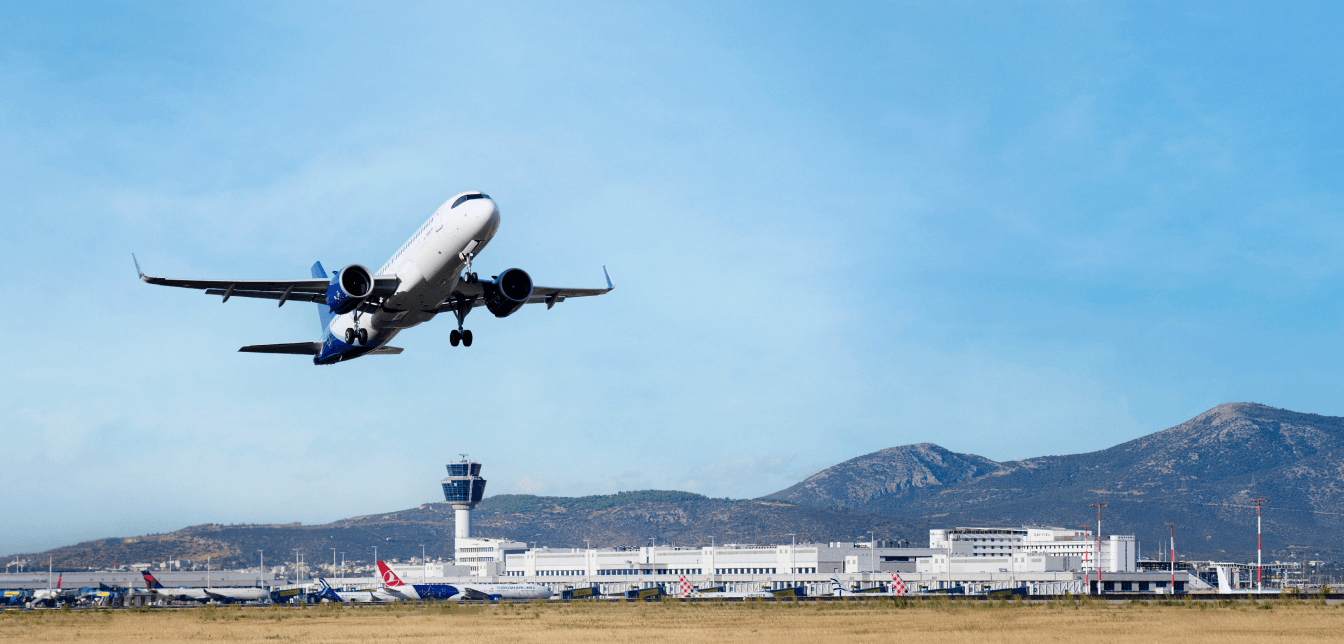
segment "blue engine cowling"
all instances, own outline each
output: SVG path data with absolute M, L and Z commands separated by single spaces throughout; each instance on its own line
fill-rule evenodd
M 326 300 L 333 314 L 344 314 L 352 311 L 371 295 L 374 283 L 371 273 L 363 266 L 356 264 L 352 264 L 337 272 L 332 278 L 326 292 Z
M 533 288 L 533 284 L 529 275 L 521 269 L 511 268 L 502 272 L 491 281 L 482 283 L 486 307 L 491 313 L 500 318 L 506 317 L 515 312 L 525 304 L 531 295 Z

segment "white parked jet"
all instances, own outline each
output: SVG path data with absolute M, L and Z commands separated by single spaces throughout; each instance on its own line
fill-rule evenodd
M 163 586 L 148 570 L 142 572 L 147 588 L 158 595 L 180 600 L 209 601 L 262 601 L 270 598 L 270 593 L 268 589 L 258 587 L 188 588 L 168 588 Z
M 454 313 L 459 327 L 450 333 L 450 344 L 472 346 L 472 332 L 463 328 L 465 316 L 476 306 L 484 306 L 497 317 L 507 317 L 527 303 L 545 303 L 548 309 L 568 298 L 605 294 L 613 289 L 608 275 L 606 288 L 589 289 L 536 286 L 524 270 L 512 267 L 483 282 L 472 270 L 472 263 L 497 232 L 500 220 L 498 207 L 487 194 L 467 191 L 445 202 L 375 274 L 357 263 L 327 274 L 320 262 L 312 266 L 313 278 L 262 281 L 177 279 L 146 276 L 135 262 L 141 280 L 151 284 L 200 289 L 227 302 L 232 296 L 278 300 L 279 306 L 291 300 L 318 302 L 322 333 L 320 341 L 243 346 L 241 352 L 313 355 L 314 364 L 332 364 L 369 354 L 399 354 L 403 349 L 387 345 L 399 331 L 427 322 L 440 313 Z

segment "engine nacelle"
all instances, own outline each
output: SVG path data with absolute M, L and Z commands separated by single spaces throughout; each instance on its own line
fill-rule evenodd
M 486 307 L 491 313 L 500 318 L 506 317 L 515 312 L 527 302 L 532 293 L 533 283 L 529 275 L 521 269 L 511 268 L 499 274 L 494 280 L 482 283 Z
M 353 311 L 366 299 L 372 294 L 374 280 L 369 270 L 359 264 L 352 264 L 338 271 L 331 280 L 326 293 L 326 300 L 332 312 L 336 314 L 344 314 Z

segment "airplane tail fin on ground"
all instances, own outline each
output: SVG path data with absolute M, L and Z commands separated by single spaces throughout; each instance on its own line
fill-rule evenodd
M 320 598 L 325 598 L 331 601 L 339 603 L 343 603 L 345 601 L 335 591 L 324 578 L 318 578 L 320 592 L 316 595 Z
M 382 560 L 376 562 L 378 570 L 383 580 L 384 585 L 390 587 L 399 587 L 405 585 L 399 578 Z
M 329 307 L 324 303 L 318 303 L 318 310 L 321 328 L 321 332 L 325 335 L 334 316 L 331 312 Z M 330 278 L 319 261 L 314 263 L 311 269 L 312 278 Z
M 148 589 L 153 589 L 162 588 L 162 586 L 158 580 L 147 570 L 146 570 L 141 573 Z

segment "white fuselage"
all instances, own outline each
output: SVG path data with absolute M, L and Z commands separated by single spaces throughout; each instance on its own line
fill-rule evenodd
M 403 245 L 375 273 L 375 277 L 395 276 L 400 281 L 397 290 L 373 315 L 360 314 L 359 328 L 368 328 L 369 341 L 367 346 L 376 347 L 383 346 L 401 330 L 427 322 L 435 317 L 435 309 L 452 295 L 466 263 L 460 254 L 473 243 L 472 254 L 479 254 L 498 230 L 500 217 L 497 205 L 488 197 L 474 198 L 451 207 L 461 194 L 441 205 Z M 355 313 L 349 313 L 333 317 L 327 331 L 338 339 L 344 337 L 347 329 L 355 328 Z
M 496 595 L 503 599 L 547 599 L 554 593 L 548 587 L 536 584 L 502 584 L 471 584 L 463 585 L 464 589 L 474 590 L 489 595 Z

